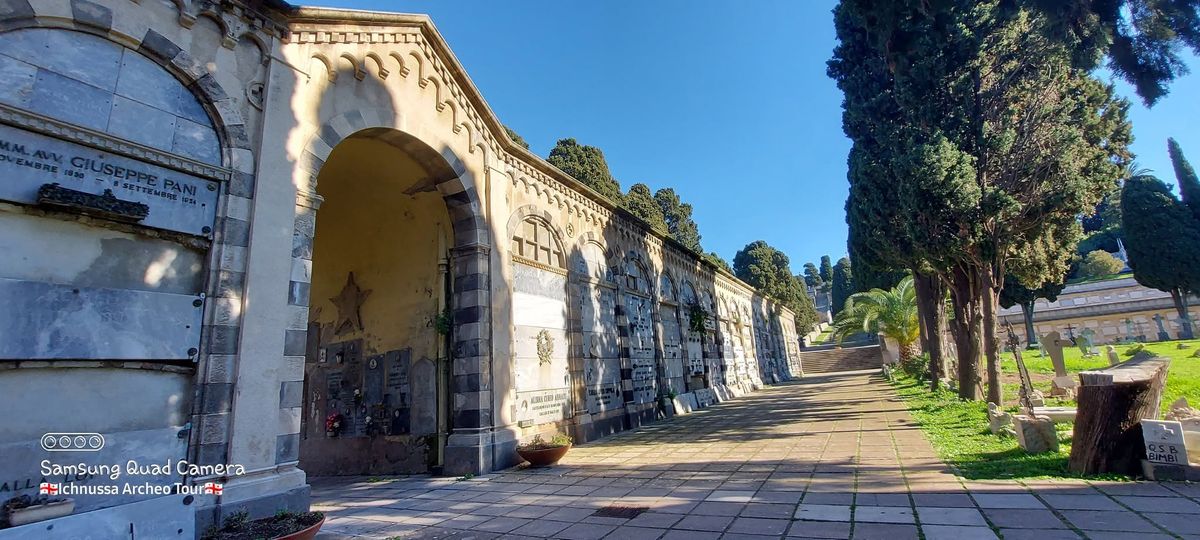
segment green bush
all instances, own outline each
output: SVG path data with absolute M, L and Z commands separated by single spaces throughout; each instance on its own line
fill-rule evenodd
M 1086 279 L 1100 277 L 1119 273 L 1124 268 L 1125 264 L 1110 253 L 1102 250 L 1095 250 L 1088 253 L 1080 264 L 1077 277 Z

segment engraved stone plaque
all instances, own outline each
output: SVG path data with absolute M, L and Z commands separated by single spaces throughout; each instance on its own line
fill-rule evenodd
M 196 235 L 208 235 L 214 222 L 219 190 L 219 182 L 176 171 L 167 168 L 5 125 L 0 125 L 0 199 L 29 204 L 37 203 L 39 188 L 45 184 L 58 183 L 61 187 L 100 196 L 109 189 L 116 198 L 149 205 L 149 213 L 140 223 L 150 227 Z
M 148 360 L 186 360 L 192 358 L 199 346 L 203 304 L 198 297 L 190 295 L 120 289 L 78 287 L 33 281 L 0 278 L 0 298 L 4 298 L 4 309 L 0 311 L 0 359 L 75 359 Z

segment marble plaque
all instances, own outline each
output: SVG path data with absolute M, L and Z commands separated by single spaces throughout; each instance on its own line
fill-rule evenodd
M 108 189 L 118 199 L 146 204 L 150 207 L 149 215 L 139 223 L 150 227 L 196 235 L 208 235 L 214 223 L 220 183 L 152 164 L 5 125 L 0 126 L 0 199 L 29 204 L 37 204 L 38 190 L 44 184 L 56 183 L 65 188 L 101 196 Z
M 0 298 L 4 299 L 4 309 L 0 311 L 0 359 L 97 359 L 120 360 L 189 360 L 195 355 L 200 344 L 203 302 L 199 297 L 191 295 L 131 290 L 72 286 L 33 281 L 0 278 Z
M 374 405 L 382 402 L 384 393 L 385 359 L 385 355 L 376 355 L 368 358 L 364 375 L 363 396 L 363 402 L 368 405 Z
M 393 408 L 409 407 L 410 384 L 409 379 L 410 359 L 411 349 L 405 349 L 396 351 L 390 351 L 386 353 L 384 362 L 386 370 L 385 391 L 389 406 Z
M 517 393 L 516 406 L 517 406 L 516 417 L 519 422 L 527 423 L 534 425 L 558 421 L 568 417 L 567 403 L 569 392 L 568 387 L 558 388 L 537 390 Z
M 1147 462 L 1170 465 L 1187 465 L 1188 461 L 1182 423 L 1178 421 L 1141 420 L 1141 425 L 1146 448 Z

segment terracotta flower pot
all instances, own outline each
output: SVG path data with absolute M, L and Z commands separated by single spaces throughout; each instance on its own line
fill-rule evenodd
M 325 516 L 321 520 L 313 525 L 299 531 L 286 535 L 278 537 L 274 540 L 310 540 L 314 538 L 325 521 Z
M 529 462 L 532 467 L 541 467 L 556 464 L 570 450 L 571 445 L 543 448 L 518 448 L 517 452 L 523 459 Z

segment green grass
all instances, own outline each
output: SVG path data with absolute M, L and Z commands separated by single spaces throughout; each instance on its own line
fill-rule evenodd
M 962 476 L 971 479 L 994 479 L 1060 477 L 1078 477 L 1066 470 L 1071 445 L 1070 424 L 1058 424 L 1060 447 L 1059 452 L 1030 455 L 1019 448 L 1015 437 L 994 435 L 989 431 L 985 402 L 961 402 L 955 393 L 944 390 L 932 394 L 923 383 L 896 370 L 893 386 L 942 459 L 956 468 Z M 1191 397 L 1195 407 L 1200 399 L 1200 359 L 1190 356 L 1200 349 L 1200 339 L 1146 344 L 1146 349 L 1153 354 L 1173 358 L 1163 396 L 1163 410 L 1181 396 Z M 1036 387 L 1048 393 L 1054 370 L 1050 357 L 1039 357 L 1038 351 L 1023 351 L 1023 358 Z M 1064 351 L 1064 362 L 1069 372 L 1105 368 L 1108 364 L 1103 345 L 1097 347 L 1101 355 L 1086 358 L 1077 347 Z M 1007 379 L 1015 378 L 1016 366 L 1011 354 L 1006 354 L 1002 367 Z M 1015 403 L 1019 383 L 1006 383 L 1005 396 L 1010 404 Z M 1116 346 L 1123 362 L 1129 359 L 1124 353 L 1131 345 Z M 1128 479 L 1117 475 L 1090 476 L 1090 478 Z M 1047 399 L 1048 405 L 1074 403 Z M 1179 349 L 1180 342 L 1188 348 Z
M 900 396 L 904 399 L 911 414 L 927 436 L 942 459 L 956 468 L 963 477 L 971 479 L 995 479 L 1057 477 L 1071 476 L 1066 467 L 1070 449 L 1069 434 L 1059 431 L 1060 447 L 1059 452 L 1030 455 L 1019 448 L 1015 437 L 993 435 L 989 430 L 985 403 L 960 401 L 955 393 L 944 390 L 932 394 L 924 384 L 897 372 L 893 385 Z M 1070 429 L 1062 425 L 1061 430 Z
M 1200 359 L 1190 356 L 1200 349 L 1200 340 L 1185 340 L 1145 344 L 1145 349 L 1154 355 L 1172 358 L 1162 400 L 1162 412 L 1166 412 L 1170 404 L 1180 397 L 1187 396 L 1195 407 L 1200 399 Z M 1055 372 L 1049 356 L 1041 357 L 1036 349 L 1022 352 L 1022 357 L 1031 376 L 1034 380 L 1034 386 L 1048 395 L 1050 388 L 1050 379 Z M 1064 350 L 1064 363 L 1068 372 L 1073 374 L 1081 371 L 1107 368 L 1108 362 L 1104 346 L 1095 346 L 1100 355 L 1086 358 L 1076 346 Z M 1005 353 L 1001 365 L 1002 371 L 1005 375 L 1004 394 L 1007 404 L 1014 404 L 1018 396 L 1019 384 L 1016 380 L 1017 367 L 1011 353 Z M 1131 358 L 1124 353 L 1134 345 L 1119 345 L 1115 347 L 1123 362 Z M 1187 348 L 1179 349 L 1181 343 Z M 1059 402 L 1064 405 L 1070 402 Z
M 825 344 L 829 342 L 832 335 L 832 325 L 826 329 L 813 340 L 813 345 L 820 345 Z

